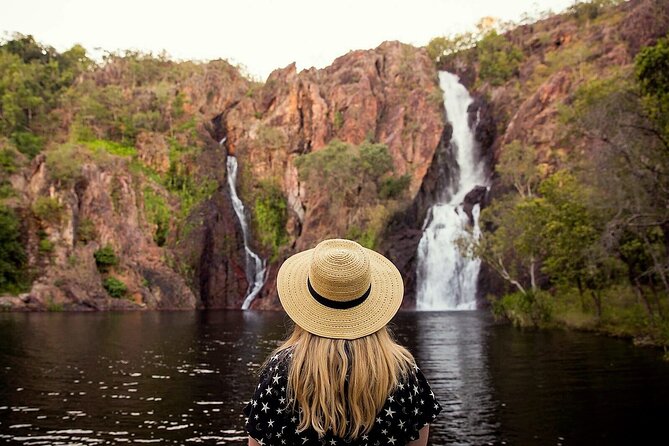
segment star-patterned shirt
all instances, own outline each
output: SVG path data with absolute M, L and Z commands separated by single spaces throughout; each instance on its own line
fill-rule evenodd
M 408 442 L 419 438 L 419 430 L 435 419 L 442 409 L 421 370 L 415 365 L 407 379 L 400 383 L 388 397 L 384 405 L 377 415 L 374 426 L 368 434 L 359 436 L 356 440 L 349 442 L 328 432 L 325 436 L 319 439 L 317 433 L 311 428 L 298 432 L 299 413 L 292 411 L 292 401 L 287 399 L 286 388 L 287 370 L 291 355 L 289 351 L 285 351 L 273 357 L 262 372 L 253 396 L 243 410 L 246 420 L 246 431 L 262 446 L 302 445 L 307 446 L 315 445 L 324 446 L 379 446 L 383 445 L 402 446 Z

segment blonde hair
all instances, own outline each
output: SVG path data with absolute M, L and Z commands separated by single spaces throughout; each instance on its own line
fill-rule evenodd
M 391 391 L 408 375 L 415 361 L 411 353 L 405 348 L 396 343 L 386 326 L 376 332 L 355 340 L 334 339 L 316 336 L 296 325 L 291 334 L 269 357 L 292 348 L 292 359 L 289 364 L 286 390 L 288 399 L 300 411 L 299 432 L 311 427 L 322 437 L 329 430 L 338 437 L 353 439 L 370 431 L 377 415 Z

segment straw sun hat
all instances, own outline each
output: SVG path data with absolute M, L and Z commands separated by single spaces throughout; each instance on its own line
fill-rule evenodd
M 322 240 L 316 247 L 293 255 L 282 264 L 277 277 L 277 290 L 281 303 L 291 319 L 300 327 L 318 336 L 341 339 L 356 339 L 376 332 L 389 322 L 398 310 L 403 298 L 404 289 L 401 274 L 391 261 L 375 251 L 363 247 L 354 241 L 343 239 Z

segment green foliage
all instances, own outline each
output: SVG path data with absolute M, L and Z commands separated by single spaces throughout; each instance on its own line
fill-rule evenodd
M 96 265 L 101 272 L 106 272 L 113 266 L 118 265 L 118 259 L 116 255 L 112 246 L 107 245 L 99 249 L 94 252 L 94 256 L 96 263 Z
M 393 176 L 382 179 L 379 190 L 379 197 L 382 199 L 392 199 L 401 197 L 404 192 L 407 191 L 410 184 L 411 178 L 410 174 L 405 174 L 397 178 Z
M 567 12 L 577 19 L 577 23 L 581 24 L 595 19 L 607 8 L 619 4 L 623 0 L 591 0 L 587 1 L 580 1 L 575 3 L 567 8 Z
M 337 130 L 341 129 L 344 123 L 344 117 L 343 113 L 339 110 L 338 109 L 335 113 L 334 118 L 334 129 Z
M 356 225 L 349 227 L 345 237 L 348 239 L 353 240 L 357 242 L 361 245 L 369 249 L 374 249 L 376 245 L 377 241 L 377 234 L 370 228 L 364 229 Z
M 426 48 L 428 55 L 433 61 L 438 63 L 442 61 L 445 57 L 472 47 L 476 44 L 476 36 L 470 32 L 447 37 L 445 36 L 441 36 L 431 39 Z
M 86 155 L 81 147 L 71 144 L 63 144 L 58 146 L 53 150 L 46 151 L 46 164 L 48 172 L 52 179 L 60 182 L 65 185 L 74 183 L 81 176 L 81 164 L 83 159 L 86 159 Z
M 503 35 L 498 34 L 493 30 L 484 36 L 476 45 L 477 56 L 479 63 L 479 79 L 483 81 L 487 81 L 496 86 L 502 84 L 512 77 L 516 73 L 523 58 L 523 52 Z
M 63 217 L 64 206 L 59 202 L 57 198 L 42 196 L 40 196 L 32 203 L 31 208 L 34 215 L 45 222 L 56 225 L 60 223 Z
M 38 247 L 39 251 L 43 253 L 48 253 L 53 252 L 53 251 L 55 247 L 54 243 L 49 239 L 45 238 L 39 240 Z
M 156 193 L 149 187 L 145 187 L 143 191 L 144 207 L 148 221 L 154 226 L 153 239 L 158 246 L 164 246 L 167 240 L 170 226 L 170 210 L 162 196 L 161 196 Z
M 87 141 L 86 140 L 85 144 L 89 149 L 95 153 L 102 151 L 114 155 L 124 157 L 133 157 L 137 155 L 137 151 L 135 147 L 126 145 L 112 141 L 95 139 L 97 140 Z
M 500 298 L 491 298 L 492 312 L 496 319 L 505 319 L 517 326 L 525 327 L 530 326 L 538 327 L 543 326 L 551 322 L 553 313 L 553 302 L 551 297 L 547 292 L 538 291 L 528 293 L 516 292 L 507 294 Z
M 96 239 L 97 233 L 94 223 L 91 219 L 87 218 L 83 218 L 79 223 L 77 227 L 77 240 L 85 244 Z
M 20 152 L 21 152 L 32 158 L 40 152 L 41 152 L 44 146 L 44 138 L 33 133 L 24 131 L 14 131 L 11 136 L 12 140 Z
M 108 276 L 103 281 L 103 286 L 110 296 L 114 298 L 120 298 L 124 297 L 127 293 L 127 285 L 120 280 L 112 276 Z
M 19 219 L 15 212 L 11 209 L 5 206 L 0 205 L 0 292 L 6 292 L 15 293 L 22 287 L 24 278 L 24 270 L 27 258 L 21 239 L 21 227 Z
M 514 187 L 519 195 L 526 197 L 530 197 L 534 195 L 536 189 L 541 179 L 536 152 L 536 148 L 532 146 L 525 146 L 520 140 L 515 140 L 503 147 L 496 169 L 499 174 L 503 185 Z
M 301 180 L 310 179 L 309 183 L 316 185 L 321 189 L 327 191 L 333 203 L 340 205 L 346 202 L 352 205 L 358 202 L 361 196 L 366 196 L 365 200 L 373 200 L 379 197 L 379 191 L 383 182 L 386 181 L 383 198 L 388 198 L 395 193 L 401 192 L 400 188 L 407 180 L 391 177 L 392 179 L 388 184 L 386 175 L 393 169 L 392 159 L 386 145 L 365 142 L 358 146 L 353 146 L 334 139 L 324 149 L 297 157 L 295 163 Z
M 635 73 L 641 92 L 645 97 L 645 106 L 650 115 L 665 136 L 669 134 L 669 37 L 659 39 L 655 45 L 644 48 L 638 53 L 635 59 Z
M 272 260 L 277 257 L 279 248 L 288 241 L 285 227 L 288 219 L 287 204 L 285 197 L 281 189 L 277 183 L 266 180 L 259 183 L 255 198 L 253 212 L 255 226 L 261 243 L 272 251 Z
M 44 137 L 49 136 L 49 129 L 53 124 L 50 112 L 56 108 L 62 95 L 73 83 L 77 76 L 90 67 L 91 63 L 82 47 L 77 45 L 60 54 L 51 47 L 42 45 L 35 41 L 33 37 L 16 34 L 11 39 L 0 44 L 0 124 L 0 136 L 10 137 L 20 151 L 32 158 L 41 151 L 44 145 Z
M 58 303 L 54 302 L 52 297 L 50 298 L 49 298 L 46 304 L 46 310 L 49 312 L 61 312 L 65 309 L 62 303 Z

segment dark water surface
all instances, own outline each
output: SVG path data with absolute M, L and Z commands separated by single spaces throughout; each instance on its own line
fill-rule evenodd
M 0 443 L 29 445 L 46 444 L 245 444 L 241 411 L 255 384 L 254 371 L 286 331 L 284 314 L 228 311 L 217 312 L 50 314 L 0 314 Z M 629 342 L 587 334 L 556 331 L 526 332 L 493 324 L 483 312 L 400 313 L 393 321 L 398 338 L 413 351 L 445 409 L 432 429 L 432 444 L 547 444 L 666 444 L 666 423 L 669 418 L 669 366 L 656 350 L 633 347 Z

